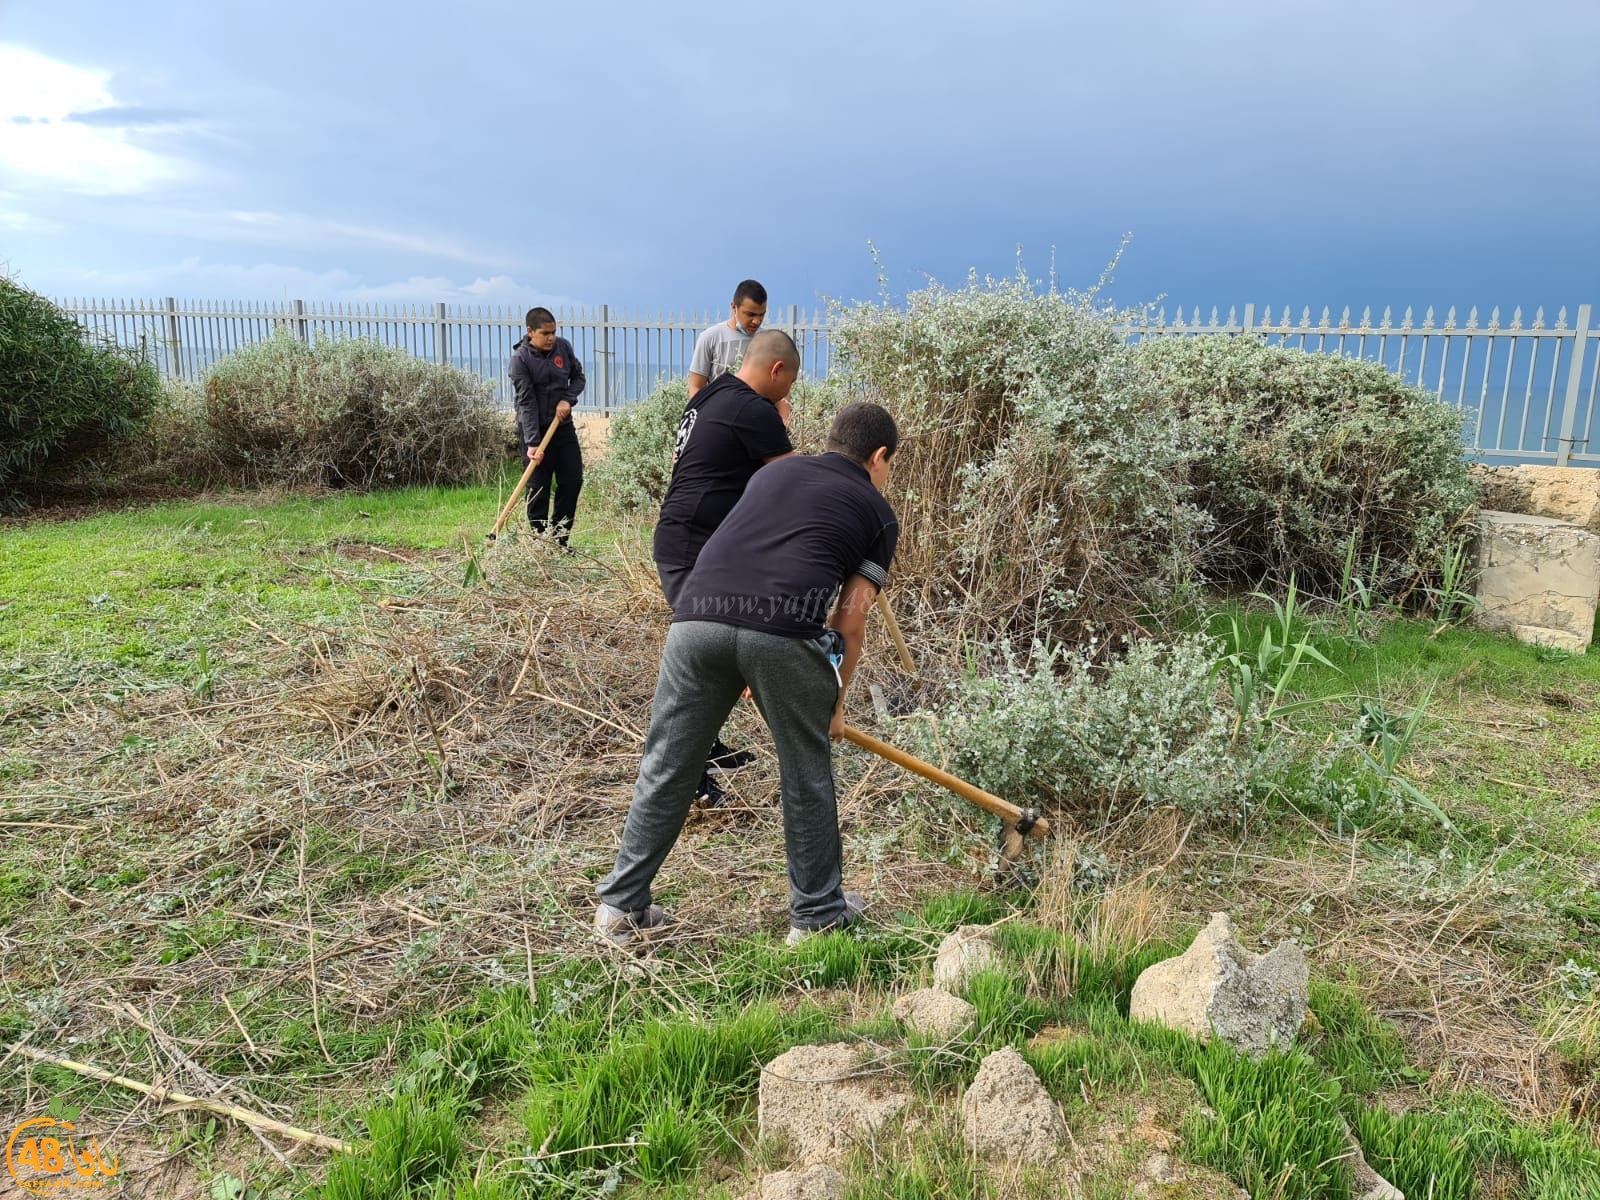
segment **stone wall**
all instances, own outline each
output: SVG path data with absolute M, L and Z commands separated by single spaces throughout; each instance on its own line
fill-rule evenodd
M 1592 468 L 1531 466 L 1495 467 L 1474 464 L 1468 469 L 1481 490 L 1480 502 L 1481 508 L 1507 513 L 1546 517 L 1580 526 L 1592 533 L 1600 534 L 1600 471 Z

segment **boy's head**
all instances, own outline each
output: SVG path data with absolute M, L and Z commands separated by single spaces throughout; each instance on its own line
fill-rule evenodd
M 899 433 L 893 417 L 881 406 L 868 402 L 855 402 L 844 407 L 834 418 L 827 437 L 826 450 L 840 454 L 865 467 L 880 492 L 886 486 L 889 475 L 889 464 L 898 447 Z
M 740 282 L 737 286 L 730 306 L 733 320 L 740 329 L 747 334 L 753 335 L 761 329 L 767 311 L 768 297 L 765 287 L 755 280 L 748 279 Z
M 547 352 L 553 348 L 556 336 L 556 323 L 553 313 L 546 307 L 535 307 L 528 310 L 525 320 L 529 344 L 538 351 Z
M 738 377 L 760 395 L 775 404 L 786 398 L 797 378 L 800 367 L 800 354 L 792 338 L 782 330 L 765 330 L 753 337 L 741 360 Z

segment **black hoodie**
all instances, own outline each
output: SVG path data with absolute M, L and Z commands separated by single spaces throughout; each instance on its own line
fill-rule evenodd
M 536 446 L 542 439 L 560 401 L 565 400 L 575 406 L 586 385 L 584 370 L 569 341 L 558 336 L 550 352 L 542 352 L 533 348 L 524 336 L 514 347 L 508 372 L 515 388 L 515 408 L 520 434 L 526 446 Z M 577 439 L 572 422 L 568 419 L 557 431 L 552 440 Z

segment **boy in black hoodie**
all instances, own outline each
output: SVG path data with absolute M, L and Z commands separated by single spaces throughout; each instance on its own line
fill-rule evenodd
M 584 370 L 569 341 L 557 336 L 555 317 L 546 307 L 534 307 L 526 315 L 526 336 L 515 345 L 508 370 L 515 389 L 515 407 L 519 431 L 528 459 L 538 464 L 527 487 L 527 516 L 535 534 L 550 528 L 559 544 L 566 546 L 575 518 L 578 497 L 582 487 L 583 467 L 579 442 L 571 419 L 572 407 L 586 386 Z M 537 448 L 552 420 L 561 422 L 543 454 Z M 552 483 L 555 495 L 551 513 Z

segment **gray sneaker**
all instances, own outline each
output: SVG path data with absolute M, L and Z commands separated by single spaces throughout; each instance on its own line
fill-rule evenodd
M 643 910 L 623 910 L 601 902 L 596 908 L 594 923 L 596 936 L 620 947 L 630 946 L 636 936 L 661 927 L 668 919 L 664 909 L 655 905 Z
M 790 947 L 794 947 L 815 934 L 841 929 L 855 924 L 860 921 L 868 905 L 867 899 L 859 893 L 847 891 L 843 893 L 846 911 L 842 917 L 833 923 L 820 929 L 810 930 L 792 926 L 786 938 L 786 944 Z

